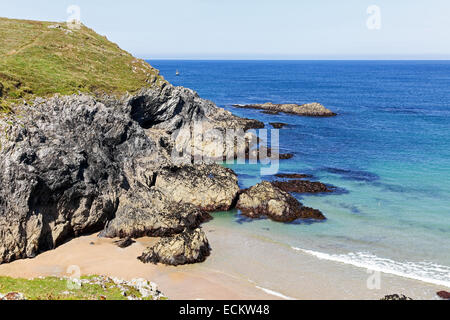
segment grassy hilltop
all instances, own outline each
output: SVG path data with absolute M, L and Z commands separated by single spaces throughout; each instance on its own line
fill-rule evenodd
M 19 20 L 0 18 L 0 103 L 5 111 L 11 102 L 16 102 L 38 96 L 46 97 L 58 93 L 63 95 L 81 92 L 97 94 L 104 93 L 120 95 L 129 92 L 133 92 L 145 86 L 158 85 L 164 80 L 157 71 L 144 61 L 136 58 L 102 36 L 83 25 L 77 30 L 70 30 L 65 23 Z

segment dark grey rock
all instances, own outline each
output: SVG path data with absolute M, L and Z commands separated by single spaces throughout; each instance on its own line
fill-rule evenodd
M 209 256 L 211 250 L 205 234 L 201 229 L 197 229 L 193 230 L 187 230 L 184 232 L 171 237 L 162 238 L 156 245 L 147 249 L 138 259 L 145 263 L 153 263 L 155 264 L 160 263 L 174 266 L 202 262 Z
M 172 153 L 177 130 L 199 122 L 207 128 L 227 128 L 231 127 L 247 129 L 258 124 L 253 121 L 239 118 L 207 101 L 200 98 L 192 90 L 165 85 L 159 89 L 143 89 L 139 94 L 118 99 L 110 97 L 95 98 L 84 95 L 76 95 L 46 99 L 37 99 L 32 106 L 20 106 L 15 112 L 0 119 L 0 186 L 0 263 L 33 257 L 42 252 L 56 247 L 70 238 L 103 230 L 102 235 L 109 237 L 133 237 L 145 235 L 171 235 L 181 232 L 186 228 L 195 229 L 208 217 L 202 209 L 227 209 L 234 199 L 238 181 L 232 171 L 219 169 L 218 165 L 186 165 L 180 172 L 180 180 L 168 172 L 180 170 L 180 165 L 174 163 Z M 192 189 L 188 197 L 171 193 L 168 181 L 180 186 L 190 179 L 197 181 L 198 186 Z M 203 198 L 204 185 L 222 194 L 216 201 L 210 196 Z M 209 170 L 217 174 L 215 179 L 206 174 Z M 210 147 L 216 147 L 218 142 L 210 142 Z

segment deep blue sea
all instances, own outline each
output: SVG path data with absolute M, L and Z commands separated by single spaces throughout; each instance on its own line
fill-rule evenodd
M 295 158 L 281 162 L 281 172 L 308 173 L 321 181 L 346 190 L 333 195 L 297 196 L 302 203 L 321 210 L 329 219 L 324 223 L 304 224 L 277 224 L 269 221 L 245 223 L 248 228 L 270 227 L 271 231 L 280 235 L 292 248 L 315 255 L 319 258 L 332 260 L 438 284 L 450 286 L 450 61 L 181 61 L 168 60 L 164 61 L 149 61 L 171 83 L 196 90 L 201 97 L 208 99 L 240 116 L 258 119 L 265 122 L 285 122 L 289 127 L 280 131 L 280 146 L 283 151 L 295 153 Z M 301 103 L 318 102 L 339 114 L 334 118 L 311 118 L 288 115 L 265 115 L 256 110 L 235 109 L 232 104 L 265 103 Z M 248 165 L 237 165 L 232 168 L 239 173 L 241 187 L 250 187 L 261 180 L 259 168 Z M 223 223 L 231 225 L 241 223 L 236 211 L 219 216 Z M 176 76 L 177 68 L 181 74 Z

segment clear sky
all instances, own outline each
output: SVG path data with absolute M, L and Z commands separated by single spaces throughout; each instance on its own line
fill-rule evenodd
M 103 0 L 0 0 L 0 16 L 14 18 L 41 20 L 64 21 L 68 18 L 67 8 L 72 4 L 81 8 L 81 21 L 137 56 L 152 59 L 163 58 L 270 59 L 450 59 L 450 0 L 252 0 L 123 0 L 119 1 Z

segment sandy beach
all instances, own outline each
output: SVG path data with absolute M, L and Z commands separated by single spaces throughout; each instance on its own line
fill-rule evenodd
M 71 270 L 80 270 L 82 275 L 107 275 L 129 280 L 136 278 L 144 278 L 157 283 L 161 291 L 171 299 L 254 299 L 270 299 L 277 298 L 257 289 L 252 285 L 231 276 L 203 268 L 197 268 L 192 266 L 176 267 L 169 267 L 161 265 L 144 264 L 137 259 L 145 247 L 153 243 L 157 239 L 145 238 L 137 240 L 135 244 L 125 249 L 118 248 L 114 243 L 114 239 L 101 239 L 96 234 L 75 239 L 52 251 L 46 252 L 33 259 L 21 260 L 8 264 L 0 265 L 0 275 L 29 279 L 44 276 L 72 276 Z
M 388 294 L 401 293 L 416 299 L 436 299 L 435 293 L 442 288 L 422 282 L 386 274 L 381 274 L 379 289 L 369 289 L 367 283 L 370 275 L 367 270 L 339 263 L 321 260 L 306 254 L 294 253 L 291 248 L 273 239 L 268 231 L 267 237 L 250 234 L 238 226 L 234 230 L 216 224 L 214 220 L 204 226 L 213 249 L 210 257 L 202 264 L 171 267 L 160 265 L 144 264 L 136 259 L 147 246 L 152 244 L 156 239 L 146 238 L 138 239 L 136 243 L 125 249 L 121 249 L 114 245 L 113 239 L 100 239 L 96 234 L 75 239 L 52 251 L 46 252 L 33 259 L 21 260 L 8 264 L 0 265 L 0 275 L 24 278 L 32 278 L 40 276 L 69 276 L 70 266 L 78 266 L 82 275 L 107 275 L 130 280 L 134 278 L 144 278 L 157 283 L 161 291 L 171 299 L 200 299 L 215 300 L 246 299 L 253 300 L 276 299 L 297 299 L 301 300 L 320 299 L 379 299 Z

